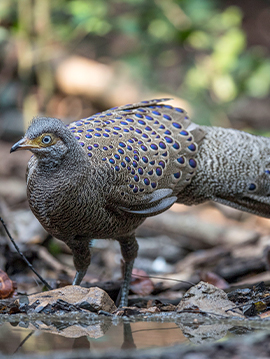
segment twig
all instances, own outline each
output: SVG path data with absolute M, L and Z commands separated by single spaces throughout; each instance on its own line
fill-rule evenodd
M 36 331 L 32 330 L 22 341 L 16 349 L 13 354 L 17 353 L 18 351 L 24 344 L 34 333 Z M 1 221 L 3 224 L 2 220 Z
M 19 248 L 12 237 L 2 217 L 0 217 L 0 220 L 5 230 L 7 235 L 11 241 L 15 248 L 19 254 L 29 267 L 36 275 L 41 281 L 48 289 L 48 290 L 52 290 L 52 287 L 48 284 L 46 280 L 41 277 L 24 255 L 20 250 Z
M 180 283 L 185 283 L 190 285 L 193 286 L 195 285 L 195 283 L 188 281 L 175 279 L 171 278 L 167 278 L 158 276 L 149 275 L 147 276 L 135 274 L 132 274 L 132 278 L 133 277 L 150 278 L 159 279 L 167 281 L 174 281 Z

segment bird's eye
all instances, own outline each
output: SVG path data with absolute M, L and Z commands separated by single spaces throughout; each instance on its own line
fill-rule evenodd
M 45 135 L 42 139 L 42 143 L 46 144 L 46 145 L 50 144 L 52 140 L 51 136 L 47 135 Z

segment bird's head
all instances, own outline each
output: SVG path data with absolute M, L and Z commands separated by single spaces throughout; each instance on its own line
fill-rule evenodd
M 29 150 L 40 160 L 47 162 L 60 162 L 65 155 L 72 149 L 73 153 L 75 149 L 79 147 L 73 135 L 66 127 L 62 121 L 54 118 L 38 117 L 39 118 L 34 118 L 27 130 L 24 137 L 12 146 L 10 153 L 14 152 L 18 150 Z

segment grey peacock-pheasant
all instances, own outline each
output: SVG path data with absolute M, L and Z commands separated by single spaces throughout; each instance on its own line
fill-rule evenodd
M 166 99 L 141 102 L 112 109 L 72 123 L 66 126 L 59 120 L 54 118 L 38 117 L 33 120 L 24 137 L 11 148 L 11 152 L 21 149 L 28 149 L 34 154 L 28 163 L 27 180 L 27 192 L 30 208 L 43 226 L 50 234 L 65 242 L 72 249 L 76 274 L 73 284 L 80 284 L 90 263 L 91 258 L 90 247 L 92 239 L 113 239 L 119 241 L 125 264 L 125 274 L 120 305 L 127 305 L 129 285 L 134 260 L 137 256 L 138 246 L 135 236 L 135 229 L 149 216 L 153 216 L 170 208 L 175 202 L 190 205 L 211 200 L 266 217 L 270 217 L 270 143 L 268 138 L 251 135 L 237 130 L 214 127 L 198 126 L 190 121 L 185 111 L 163 103 Z

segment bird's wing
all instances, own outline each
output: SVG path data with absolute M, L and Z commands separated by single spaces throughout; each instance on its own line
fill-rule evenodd
M 137 213 L 144 211 L 154 212 L 164 210 L 173 204 L 176 200 L 176 194 L 189 184 L 196 171 L 197 166 L 195 157 L 200 143 L 204 137 L 204 132 L 201 128 L 190 121 L 185 111 L 159 102 L 167 100 L 165 98 L 160 100 L 153 100 L 111 109 L 102 113 L 74 122 L 68 126 L 87 153 L 90 162 L 98 163 L 114 173 L 112 184 L 115 192 L 115 200 L 119 200 L 122 209 L 128 212 Z

